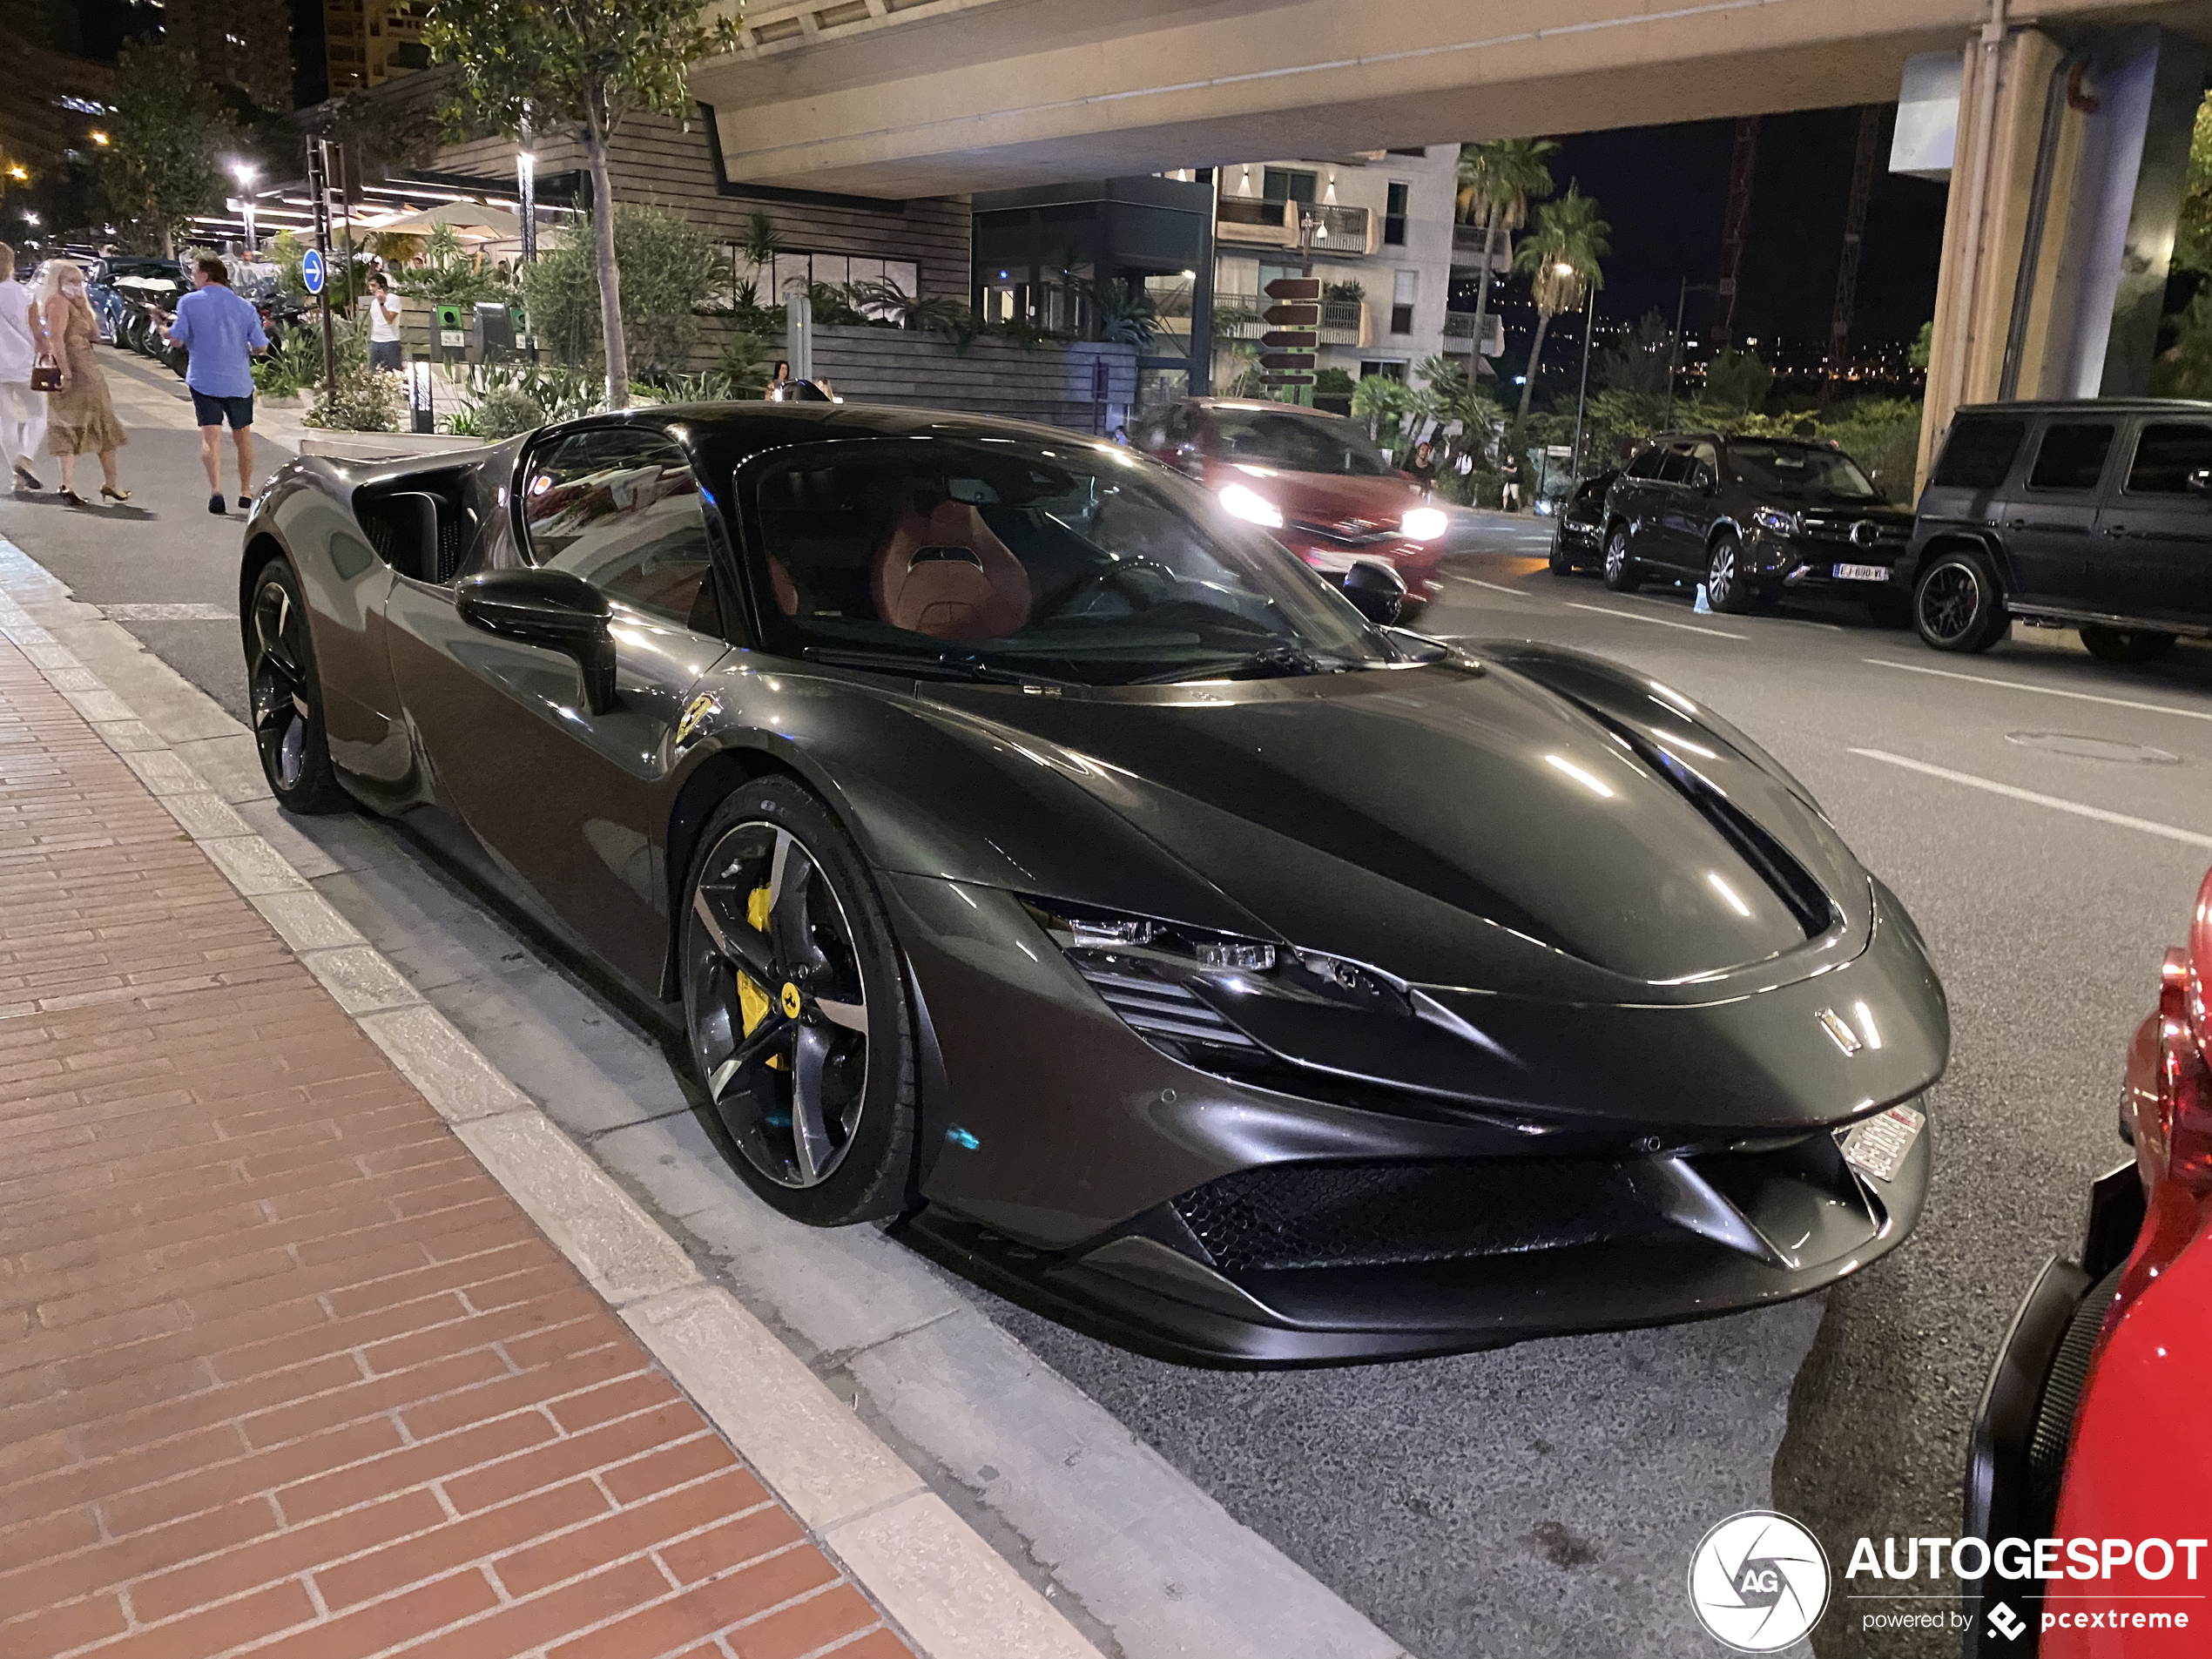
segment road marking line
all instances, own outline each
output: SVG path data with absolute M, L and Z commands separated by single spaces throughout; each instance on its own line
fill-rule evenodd
M 239 619 L 235 608 L 201 603 L 140 604 L 110 604 L 98 606 L 105 617 L 118 622 L 206 621 L 235 624 Z
M 1517 597 L 1535 601 L 1535 596 L 1530 595 L 1521 590 L 1453 573 L 1448 575 L 1448 579 L 1467 583 Z
M 2094 820 L 2132 829 L 2198 847 L 2212 848 L 2212 836 L 2051 796 L 1873 749 L 1852 748 L 1850 752 L 1971 787 Z
M 1862 660 L 1871 664 L 2006 689 L 2203 720 L 2212 720 L 2212 711 L 2194 710 L 2028 684 L 1995 677 L 1968 674 L 1919 664 L 1910 664 L 1886 659 L 1868 658 Z
M 1750 637 L 1723 630 L 1682 623 L 1613 608 L 1569 601 L 1562 601 L 1568 607 L 1625 620 L 1635 621 L 1674 628 L 1681 631 L 1739 640 L 1747 640 Z

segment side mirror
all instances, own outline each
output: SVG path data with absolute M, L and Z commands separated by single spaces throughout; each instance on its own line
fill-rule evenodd
M 2212 496 L 2212 469 L 2198 469 L 2191 472 L 2187 479 L 2188 489 L 2193 493 L 2204 496 Z
M 1346 597 L 1366 619 L 1379 628 L 1394 624 L 1406 597 L 1406 583 L 1393 568 L 1372 560 L 1362 559 L 1353 562 L 1340 578 L 1340 585 Z
M 1203 481 L 1205 470 L 1202 454 L 1196 444 L 1186 442 L 1177 446 L 1172 454 L 1171 463 L 1190 478 Z
M 593 715 L 604 713 L 615 703 L 616 651 L 610 627 L 611 609 L 604 595 L 582 578 L 568 571 L 536 569 L 506 569 L 475 574 L 456 585 L 455 607 L 464 622 L 494 634 L 547 647 L 571 658 L 581 672 L 585 705 Z

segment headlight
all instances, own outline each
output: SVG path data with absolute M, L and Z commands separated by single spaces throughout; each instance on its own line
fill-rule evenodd
M 1217 491 L 1217 501 L 1231 515 L 1271 529 L 1283 528 L 1284 521 L 1281 513 L 1257 492 L 1241 483 L 1231 482 Z
M 1754 522 L 1759 528 L 1784 537 L 1793 537 L 1801 533 L 1802 517 L 1797 514 L 1769 508 L 1759 508 L 1754 514 Z
M 1406 513 L 1401 523 L 1401 532 L 1408 538 L 1419 541 L 1433 540 L 1445 535 L 1448 528 L 1448 519 L 1442 510 L 1430 507 L 1413 509 Z
M 1405 987 L 1376 969 L 1331 955 L 1153 919 L 1067 905 L 1058 900 L 1029 900 L 1026 907 L 1076 970 L 1128 1025 L 1178 1057 L 1217 1069 L 1224 1060 L 1258 1056 L 1258 1046 L 1222 1012 L 1244 997 L 1267 996 L 1406 1016 L 1413 1011 Z

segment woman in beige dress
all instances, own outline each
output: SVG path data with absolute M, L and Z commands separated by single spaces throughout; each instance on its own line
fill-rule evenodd
M 115 452 L 129 440 L 113 409 L 105 380 L 93 356 L 99 335 L 80 267 L 67 259 L 49 260 L 42 272 L 35 300 L 46 347 L 61 368 L 61 388 L 49 395 L 47 451 L 59 459 L 62 498 L 73 505 L 90 506 L 72 488 L 77 459 L 90 453 L 98 455 L 104 479 L 101 496 L 118 502 L 127 501 L 131 492 L 119 488 Z

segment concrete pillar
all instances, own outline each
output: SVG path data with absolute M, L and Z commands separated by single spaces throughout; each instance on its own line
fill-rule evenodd
M 2071 53 L 2037 30 L 1992 24 L 1968 44 L 1959 84 L 1955 146 L 1928 373 L 1918 477 L 1923 483 L 1955 409 L 1963 404 L 2021 399 L 2141 395 L 2151 363 L 2205 57 L 2202 47 L 2149 24 L 2104 33 Z

